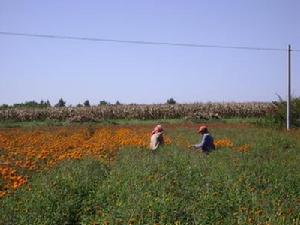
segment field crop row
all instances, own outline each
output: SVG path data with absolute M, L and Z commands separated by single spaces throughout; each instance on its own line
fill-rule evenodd
M 30 108 L 13 108 L 0 110 L 0 121 L 10 120 L 17 121 L 51 120 L 57 120 L 64 121 L 66 120 L 74 122 L 97 121 L 108 119 L 140 119 L 144 120 L 153 119 L 174 119 L 178 118 L 195 119 L 225 118 L 228 117 L 259 117 L 274 113 L 276 110 L 276 106 L 270 103 L 210 103 L 202 104 L 182 104 L 170 105 L 166 104 L 154 105 L 110 105 L 94 107 L 66 107 Z

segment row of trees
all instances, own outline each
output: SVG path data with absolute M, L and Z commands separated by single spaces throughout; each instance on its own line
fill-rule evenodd
M 28 101 L 24 103 L 19 103 L 11 105 L 5 104 L 1 105 L 0 108 L 0 109 L 13 108 L 44 108 L 51 107 L 50 101 L 48 99 L 47 101 L 41 100 L 40 102 L 32 101 Z M 53 106 L 55 107 L 66 107 L 66 101 L 61 98 L 60 98 L 58 102 Z M 91 105 L 88 99 L 81 104 L 82 103 L 80 103 L 75 106 L 77 107 L 90 107 Z M 101 100 L 98 105 L 100 106 L 105 105 L 110 105 L 113 104 L 109 102 L 104 100 Z M 169 104 L 176 104 L 176 102 L 173 98 L 169 98 L 166 103 Z M 117 102 L 116 100 L 115 105 L 121 105 L 121 104 L 118 100 Z
M 48 99 L 47 101 L 41 100 L 40 103 L 39 103 L 35 101 L 28 101 L 24 103 L 17 103 L 12 105 L 4 104 L 0 106 L 1 109 L 10 108 L 22 108 L 20 107 L 25 108 L 44 108 L 51 107 L 50 101 Z

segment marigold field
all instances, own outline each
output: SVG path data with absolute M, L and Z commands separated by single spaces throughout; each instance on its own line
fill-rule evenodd
M 151 130 L 155 124 L 114 125 L 99 125 L 45 126 L 30 128 L 4 128 L 0 130 L 0 206 L 4 208 L 0 215 L 0 224 L 211 224 L 300 224 L 300 182 L 299 171 L 300 132 L 296 130 L 288 133 L 268 128 L 261 128 L 245 124 L 225 124 L 221 122 L 208 125 L 215 138 L 216 150 L 207 156 L 198 151 L 190 149 L 190 145 L 199 142 L 199 137 L 196 131 L 198 124 L 186 123 L 165 124 L 165 146 L 155 153 L 148 149 Z

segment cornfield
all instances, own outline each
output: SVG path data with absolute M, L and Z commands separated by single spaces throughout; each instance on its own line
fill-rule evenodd
M 0 110 L 0 121 L 8 120 L 21 121 L 46 120 L 56 120 L 63 121 L 67 120 L 73 122 L 98 121 L 109 119 L 140 119 L 144 120 L 151 119 L 175 119 L 179 118 L 194 119 L 227 118 L 225 117 L 259 117 L 271 114 L 276 111 L 276 106 L 271 103 L 208 103 L 204 104 L 199 103 L 195 104 L 185 104 L 167 105 L 169 104 L 137 105 L 133 104 L 129 105 L 110 105 L 87 107 L 68 107 L 28 108 L 13 108 Z

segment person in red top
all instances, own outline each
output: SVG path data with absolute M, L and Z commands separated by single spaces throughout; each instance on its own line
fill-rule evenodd
M 164 141 L 163 134 L 164 131 L 161 125 L 157 125 L 151 133 L 150 145 L 150 149 L 155 150 L 157 150 L 159 147 L 164 145 Z

